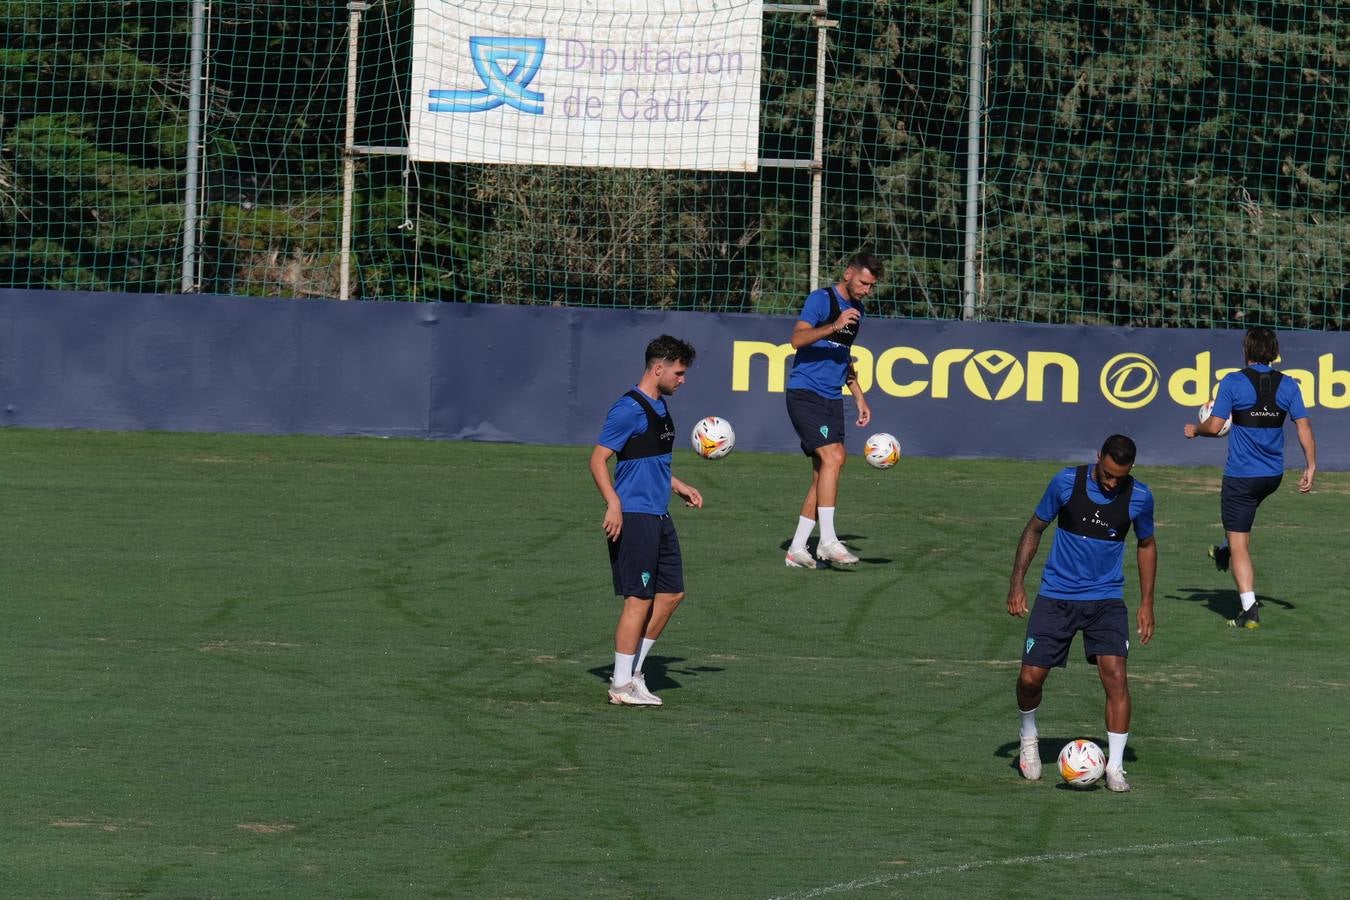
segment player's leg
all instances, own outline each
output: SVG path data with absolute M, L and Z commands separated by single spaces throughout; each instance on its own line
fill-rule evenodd
M 1254 566 L 1250 553 L 1250 532 L 1226 532 L 1231 555 L 1230 560 L 1230 567 L 1236 588 L 1240 594 L 1247 592 L 1254 592 Z
M 1108 733 L 1128 734 L 1132 708 L 1126 673 L 1126 658 L 1118 656 L 1097 656 L 1097 667 L 1105 693 L 1105 722 Z
M 1250 536 L 1258 507 L 1264 499 L 1277 489 L 1281 480 L 1280 476 L 1260 478 L 1232 478 L 1224 476 L 1221 491 L 1221 515 L 1226 533 L 1229 552 L 1229 565 L 1240 600 L 1240 610 L 1230 624 L 1237 627 L 1256 628 L 1260 625 L 1259 611 L 1254 586 L 1254 565 L 1251 557 Z
M 1042 765 L 1039 749 L 1036 715 L 1042 700 L 1044 684 L 1052 668 L 1066 665 L 1069 644 L 1075 631 L 1072 619 L 1073 604 L 1038 596 L 1034 601 L 1027 623 L 1024 650 L 1016 686 L 1016 698 L 1020 721 L 1019 734 L 1019 769 L 1025 779 L 1034 780 L 1040 779 Z
M 1019 712 L 1033 715 L 1027 723 L 1030 727 L 1029 736 L 1036 736 L 1034 713 L 1041 703 L 1043 696 L 1043 687 L 1048 677 L 1049 668 L 1022 663 L 1016 685 L 1016 696 Z
M 835 526 L 835 516 L 841 472 L 848 455 L 842 442 L 836 442 L 817 447 L 815 452 L 818 463 L 818 476 L 816 488 L 816 497 L 820 531 L 820 542 L 817 549 L 817 558 L 838 565 L 854 565 L 859 560 L 838 537 Z
M 816 448 L 812 491 L 817 509 L 836 507 L 839 489 L 840 475 L 846 459 L 846 449 L 840 441 Z
M 812 469 L 812 480 L 804 499 L 800 511 L 800 517 L 810 519 L 813 525 L 818 518 L 818 501 L 821 463 L 819 458 L 813 454 L 811 459 Z
M 617 667 L 614 676 L 614 684 L 619 685 L 625 684 L 630 680 L 633 669 L 633 662 L 638 652 L 640 643 L 652 613 L 654 603 L 653 599 L 629 596 L 624 598 L 614 637 L 616 654 L 623 654 L 629 657 L 627 671 L 621 672 Z
M 1127 678 L 1127 661 L 1129 642 L 1129 620 L 1127 608 L 1121 599 L 1086 602 L 1082 604 L 1082 623 L 1084 651 L 1088 662 L 1096 665 L 1105 695 L 1105 720 L 1108 742 L 1108 757 L 1106 767 L 1106 782 L 1109 790 L 1120 792 L 1131 790 L 1124 777 L 1123 757 L 1129 734 L 1132 707 Z
M 659 557 L 651 580 L 655 593 L 648 614 L 634 667 L 634 685 L 637 694 L 652 705 L 661 705 L 662 700 L 648 689 L 643 668 L 649 652 L 666 627 L 685 595 L 684 588 L 682 557 L 677 533 L 672 519 L 668 515 L 661 518 Z
M 658 639 L 684 597 L 684 592 L 677 593 L 657 593 L 651 605 L 651 613 L 645 624 L 643 636 L 644 641 L 654 641 Z
M 1023 777 L 1029 780 L 1037 780 L 1041 777 L 1042 769 L 1039 747 L 1036 713 L 1040 705 L 1043 693 L 1043 686 L 1049 674 L 1049 668 L 1029 665 L 1023 662 L 1016 684 L 1016 698 L 1020 721 L 1019 732 L 1019 750 L 1018 767 Z
M 786 567 L 814 569 L 818 566 L 807 547 L 807 543 L 818 522 L 818 495 L 820 476 L 820 461 L 814 450 L 824 438 L 821 433 L 823 398 L 809 390 L 793 389 L 788 391 L 786 400 L 789 417 L 798 436 L 803 454 L 812 462 L 812 479 L 799 511 L 799 519 L 785 557 Z
M 637 694 L 633 688 L 636 661 L 649 618 L 653 615 L 655 587 L 651 582 L 659 559 L 659 517 L 625 512 L 619 540 L 608 542 L 615 593 L 624 599 L 614 636 L 614 669 L 609 690 L 609 702 L 620 705 L 655 705 Z
M 658 524 L 657 558 L 650 582 L 654 591 L 652 608 L 645 626 L 644 640 L 654 641 L 659 637 L 685 595 L 682 553 L 677 531 L 672 518 L 668 515 L 661 517 Z
M 1108 756 L 1105 775 L 1107 789 L 1116 792 L 1123 792 L 1131 790 L 1123 768 L 1123 755 L 1129 736 L 1131 709 L 1131 701 L 1126 673 L 1126 661 L 1124 657 L 1114 656 L 1097 656 L 1097 664 L 1100 678 L 1106 694 L 1106 717 L 1108 745 Z

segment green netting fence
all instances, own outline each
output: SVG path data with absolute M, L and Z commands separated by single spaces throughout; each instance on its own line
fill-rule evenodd
M 1350 5 L 1341 0 L 1262 2 L 1255 0 L 908 0 L 764 12 L 758 155 L 798 163 L 743 172 L 409 162 L 407 155 L 415 0 L 228 2 L 91 2 L 0 0 L 0 288 L 336 298 L 346 248 L 353 298 L 784 313 L 795 311 L 811 284 L 832 279 L 846 255 L 866 247 L 888 263 L 872 312 L 889 316 L 1152 326 L 1344 328 L 1347 316 L 1350 191 L 1344 166 L 1350 115 Z M 817 47 L 825 35 L 821 165 L 813 169 Z M 453 16 L 476 0 L 419 0 L 430 15 Z M 355 85 L 355 154 L 345 134 L 349 82 Z M 982 25 L 982 68 L 971 72 L 972 27 Z M 967 187 L 974 163 L 977 193 L 974 219 Z M 819 230 L 813 239 L 813 188 L 819 190 Z M 971 144 L 971 104 L 978 110 L 978 143 Z M 611 3 L 638 16 L 651 4 Z

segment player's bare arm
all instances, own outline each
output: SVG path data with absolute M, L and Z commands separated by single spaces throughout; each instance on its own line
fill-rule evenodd
M 1018 617 L 1024 616 L 1028 610 L 1024 583 L 1026 575 L 1037 552 L 1041 536 L 1050 523 L 1042 520 L 1033 515 L 1028 522 L 1019 540 L 1015 555 L 1007 602 L 1008 614 Z
M 1224 428 L 1226 421 L 1215 416 L 1211 416 L 1202 423 L 1186 423 L 1183 427 L 1183 434 L 1188 439 L 1199 437 L 1208 437 L 1215 438 L 1219 437 Z
M 672 491 L 684 501 L 686 506 L 693 508 L 701 508 L 703 504 L 703 499 L 701 493 L 693 487 L 672 476 L 671 481 L 671 485 Z
M 871 416 L 870 406 L 859 383 L 856 370 L 851 362 L 846 375 L 846 385 L 852 396 L 858 409 L 857 426 L 864 427 L 870 422 Z
M 800 320 L 796 322 L 791 338 L 791 343 L 795 351 L 821 340 L 825 339 L 855 323 L 859 320 L 860 314 L 856 308 L 849 308 L 841 311 L 838 317 L 834 321 L 815 326 Z
M 606 504 L 606 511 L 602 520 L 602 526 L 610 541 L 617 540 L 622 530 L 622 504 L 614 488 L 608 465 L 609 458 L 614 455 L 614 451 L 601 445 L 596 445 L 590 457 L 589 468 L 598 489 Z
M 1297 437 L 1305 457 L 1305 467 L 1299 480 L 1299 493 L 1307 493 L 1311 491 L 1315 479 L 1316 467 L 1316 445 L 1309 417 L 1296 420 Z
M 1137 556 L 1141 597 L 1136 617 L 1137 621 L 1137 632 L 1142 644 L 1146 644 L 1151 640 L 1155 627 L 1154 602 L 1154 590 L 1157 566 L 1157 548 L 1155 536 L 1138 541 Z

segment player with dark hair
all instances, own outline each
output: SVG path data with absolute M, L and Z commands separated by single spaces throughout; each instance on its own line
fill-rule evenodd
M 1278 338 L 1273 330 L 1258 326 L 1247 331 L 1242 344 L 1246 368 L 1226 375 L 1220 382 L 1210 416 L 1204 423 L 1187 423 L 1182 430 L 1186 438 L 1218 436 L 1226 419 L 1232 417 L 1227 456 L 1221 487 L 1221 518 L 1227 539 L 1220 545 L 1210 547 L 1209 554 L 1221 572 L 1231 568 L 1241 607 L 1229 625 L 1253 629 L 1261 625 L 1254 584 L 1254 568 L 1250 553 L 1250 535 L 1258 506 L 1281 485 L 1284 472 L 1284 425 L 1286 418 L 1293 419 L 1306 463 L 1299 482 L 1299 493 L 1311 492 L 1316 474 L 1316 447 L 1312 428 L 1298 384 L 1270 366 L 1279 356 Z
M 1140 595 L 1135 627 L 1142 643 L 1148 643 L 1154 632 L 1154 590 L 1157 562 L 1153 497 L 1148 487 L 1131 476 L 1137 450 L 1131 438 L 1117 434 L 1107 438 L 1098 454 L 1096 465 L 1065 468 L 1052 478 L 1018 542 L 1006 604 L 1010 615 L 1021 617 L 1028 613 L 1024 579 L 1037 551 L 1042 534 L 1053 520 L 1057 526 L 1027 628 L 1016 694 L 1021 720 L 1019 766 L 1024 777 L 1036 781 L 1041 775 L 1036 714 L 1050 669 L 1066 665 L 1072 637 L 1081 631 L 1086 660 L 1096 666 L 1106 695 L 1105 716 L 1109 749 L 1105 780 L 1109 791 L 1130 791 L 1123 769 L 1123 756 L 1129 734 L 1131 706 L 1126 667 L 1129 645 L 1128 611 L 1123 599 L 1125 541 L 1132 524 L 1136 532 Z
M 641 666 L 685 594 L 679 540 L 667 507 L 672 491 L 690 507 L 702 508 L 701 493 L 672 475 L 672 456 L 675 428 L 665 400 L 682 386 L 696 353 L 690 344 L 665 334 L 647 344 L 645 369 L 638 383 L 611 406 L 589 463 L 590 472 L 607 506 L 601 525 L 606 533 L 615 592 L 624 602 L 615 633 L 615 664 L 608 695 L 610 704 L 658 707 L 663 701 L 647 689 Z M 618 459 L 612 481 L 607 461 L 617 454 Z
M 788 382 L 786 396 L 787 409 L 805 455 L 812 460 L 812 481 L 801 507 L 797 528 L 784 558 L 788 567 L 816 569 L 817 565 L 807 548 L 807 541 L 819 521 L 820 535 L 816 558 L 835 565 L 852 565 L 859 561 L 838 538 L 834 521 L 841 470 L 846 458 L 842 388 L 847 387 L 858 407 L 857 426 L 865 427 L 872 416 L 851 361 L 850 348 L 857 337 L 864 310 L 864 299 L 884 273 L 881 261 L 869 253 L 859 253 L 850 258 L 839 283 L 808 294 L 790 339 L 796 352 Z

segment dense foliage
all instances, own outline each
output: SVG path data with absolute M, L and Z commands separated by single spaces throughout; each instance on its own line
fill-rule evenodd
M 986 121 L 978 316 L 1002 320 L 1200 326 L 1255 322 L 1336 330 L 1345 326 L 1350 225 L 1345 158 L 1350 116 L 1350 7 L 1336 0 L 1305 3 L 1244 0 L 1008 0 L 994 5 L 987 27 Z M 809 281 L 810 172 L 766 167 L 756 174 L 409 165 L 399 156 L 359 157 L 355 285 L 359 297 L 779 312 L 794 309 Z M 174 293 L 181 277 L 188 110 L 190 2 L 0 0 L 0 286 Z M 201 291 L 276 296 L 334 296 L 339 237 L 348 11 L 342 0 L 213 1 L 210 14 L 198 285 Z M 823 278 L 853 249 L 871 247 L 889 262 L 876 310 L 887 315 L 960 317 L 970 12 L 966 0 L 869 3 L 831 3 L 823 212 Z M 809 159 L 816 32 L 801 15 L 766 14 L 761 156 Z M 365 13 L 359 48 L 359 144 L 388 148 L 404 144 L 413 1 L 383 0 Z

